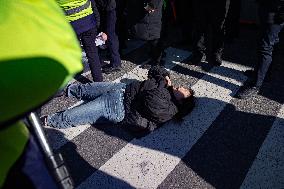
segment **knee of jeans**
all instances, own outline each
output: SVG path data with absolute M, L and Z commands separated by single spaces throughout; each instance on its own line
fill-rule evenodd
M 111 120 L 111 121 L 116 123 L 121 122 L 124 118 L 125 115 L 124 108 L 119 108 L 115 109 L 113 113 L 109 116 L 109 120 Z
M 118 115 L 117 113 L 116 115 L 111 118 L 113 119 L 110 119 L 112 122 L 117 123 L 121 122 L 124 118 L 124 114 Z

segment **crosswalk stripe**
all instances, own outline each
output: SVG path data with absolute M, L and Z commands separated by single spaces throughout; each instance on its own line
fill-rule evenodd
M 284 186 L 284 146 L 283 148 L 284 140 L 284 129 L 283 131 L 284 123 L 284 104 L 282 106 L 264 142 L 260 149 L 258 154 L 249 171 L 248 172 L 246 177 L 242 184 L 241 189 L 258 188 L 279 188 L 279 186 Z
M 171 121 L 158 130 L 140 139 L 135 139 L 129 143 L 104 164 L 104 165 L 77 188 L 90 188 L 98 186 L 104 186 L 104 188 L 119 188 L 121 183 L 126 183 L 135 188 L 157 188 L 158 186 L 175 167 L 179 163 L 181 159 L 190 149 L 207 129 L 232 98 L 232 95 L 238 90 L 239 86 L 246 78 L 241 74 L 236 74 L 236 70 L 230 69 L 231 66 L 240 71 L 246 68 L 234 65 L 230 63 L 224 62 L 222 67 L 213 68 L 210 72 L 214 75 L 206 75 L 192 87 L 196 91 L 197 101 L 197 106 L 190 115 L 186 117 L 185 121 L 180 126 Z

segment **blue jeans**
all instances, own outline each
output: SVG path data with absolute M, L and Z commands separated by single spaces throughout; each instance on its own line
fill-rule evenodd
M 68 87 L 67 91 L 68 97 L 71 96 L 77 98 L 77 99 L 86 101 L 87 102 L 80 105 L 55 114 L 47 117 L 47 124 L 50 126 L 60 128 L 66 128 L 78 125 L 91 124 L 108 121 L 115 123 L 119 122 L 123 120 L 125 115 L 123 99 L 124 95 L 124 90 L 127 84 L 121 83 L 99 82 L 94 83 L 80 84 L 75 84 Z
M 258 60 L 257 71 L 258 69 L 257 77 L 256 86 L 259 87 L 261 86 L 263 82 L 270 65 L 271 65 L 274 45 L 279 42 L 279 37 L 278 35 L 283 28 L 284 27 L 284 23 L 275 23 L 275 22 L 274 18 L 276 13 L 275 12 L 271 12 L 265 5 L 260 4 L 259 7 L 259 14 L 261 30 L 261 39 L 259 43 L 258 52 Z

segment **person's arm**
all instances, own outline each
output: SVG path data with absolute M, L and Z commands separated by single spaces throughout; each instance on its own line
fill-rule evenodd
M 164 77 L 168 76 L 170 79 L 170 74 L 166 69 L 159 66 L 153 66 L 149 69 L 148 73 L 148 77 L 149 79 L 154 78 L 159 75 Z
M 168 86 L 172 86 L 171 80 L 170 80 L 169 76 L 166 76 L 165 78 L 167 85 Z
M 108 5 L 106 9 L 108 11 L 112 11 L 110 10 L 116 9 L 116 1 L 114 0 L 108 0 Z
M 91 2 L 92 7 L 96 22 L 96 26 L 98 30 L 100 27 L 100 15 L 96 5 L 95 0 L 90 0 Z
M 148 13 L 152 13 L 156 11 L 154 10 L 157 10 L 160 4 L 160 2 L 161 4 L 163 0 L 150 0 L 146 7 L 144 7 L 145 9 Z

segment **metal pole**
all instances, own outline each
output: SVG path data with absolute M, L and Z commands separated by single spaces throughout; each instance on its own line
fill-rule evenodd
M 65 165 L 64 166 L 64 161 L 62 156 L 60 153 L 56 154 L 54 154 L 50 146 L 46 137 L 40 121 L 38 117 L 38 115 L 33 112 L 29 114 L 28 118 L 28 122 L 32 133 L 34 133 L 36 139 L 37 139 L 46 159 L 47 164 L 49 169 L 54 177 L 60 188 L 65 189 L 73 189 L 74 187 L 73 182 Z
M 53 153 L 51 149 L 45 136 L 45 134 L 42 127 L 40 122 L 36 114 L 32 112 L 29 116 L 28 119 L 30 123 L 33 127 L 33 130 L 37 138 L 39 143 L 45 154 L 49 157 L 49 156 L 53 156 Z

